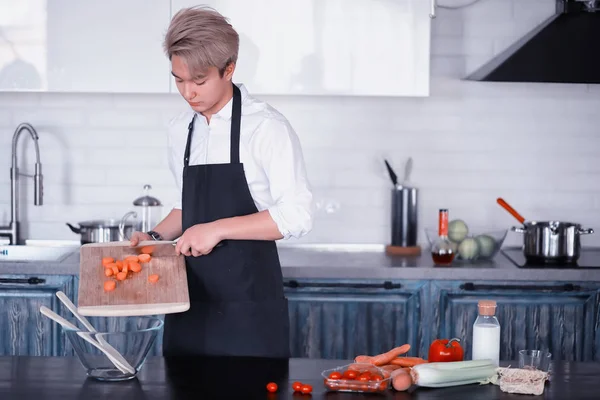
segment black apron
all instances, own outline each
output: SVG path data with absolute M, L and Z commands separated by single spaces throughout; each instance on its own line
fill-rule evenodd
M 288 304 L 283 292 L 283 279 L 275 241 L 245 240 L 228 240 L 226 245 L 214 248 L 210 254 L 198 257 L 186 256 L 186 266 L 191 308 L 187 312 L 165 315 L 163 351 L 164 356 L 191 355 L 222 356 L 247 356 L 285 358 L 289 357 L 289 327 Z M 251 195 L 239 157 L 241 114 L 241 94 L 239 88 L 233 84 L 233 101 L 231 125 L 230 163 L 202 165 L 189 165 L 190 150 L 194 127 L 195 113 L 189 125 L 184 160 L 182 200 L 182 231 L 194 225 L 236 216 L 242 216 L 258 212 Z

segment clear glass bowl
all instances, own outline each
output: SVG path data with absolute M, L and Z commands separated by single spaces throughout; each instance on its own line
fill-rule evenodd
M 468 235 L 463 241 L 468 238 L 476 240 L 478 244 L 476 250 L 472 248 L 469 250 L 475 255 L 469 258 L 464 258 L 459 250 L 460 244 L 463 242 L 453 242 L 456 246 L 456 255 L 454 259 L 455 261 L 466 262 L 475 262 L 485 260 L 492 260 L 497 254 L 502 246 L 508 232 L 508 229 L 495 229 L 490 230 L 480 229 L 469 229 Z M 430 248 L 436 241 L 438 237 L 438 228 L 425 228 L 425 232 Z M 481 238 L 482 236 L 486 236 L 486 238 Z M 483 250 L 479 247 L 485 247 Z
M 120 381 L 134 378 L 143 366 L 147 356 L 155 341 L 158 334 L 163 327 L 163 321 L 155 317 L 145 316 L 141 317 L 97 317 L 89 318 L 90 322 L 98 332 L 91 337 L 101 337 L 124 357 L 135 370 L 135 374 L 125 373 L 118 369 L 105 354 L 77 334 L 74 330 L 63 328 L 69 341 L 83 366 L 86 370 L 89 377 L 105 381 Z

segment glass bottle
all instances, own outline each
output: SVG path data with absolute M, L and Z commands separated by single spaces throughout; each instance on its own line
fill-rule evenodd
M 472 360 L 483 360 L 488 359 L 493 361 L 497 367 L 499 365 L 500 343 L 500 325 L 498 320 L 495 315 L 496 307 L 496 302 L 492 300 L 482 300 L 478 302 L 478 316 L 473 325 L 472 354 Z
M 440 265 L 450 265 L 455 257 L 455 247 L 448 237 L 448 209 L 439 209 L 438 234 L 438 238 L 434 243 L 431 250 L 432 252 L 432 258 L 435 264 Z

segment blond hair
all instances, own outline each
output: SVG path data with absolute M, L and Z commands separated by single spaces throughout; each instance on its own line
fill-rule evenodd
M 193 78 L 204 76 L 210 67 L 217 67 L 222 77 L 227 65 L 237 62 L 239 46 L 239 36 L 225 17 L 210 7 L 197 6 L 182 9 L 175 14 L 171 21 L 164 40 L 164 49 L 170 61 L 174 55 L 184 59 Z

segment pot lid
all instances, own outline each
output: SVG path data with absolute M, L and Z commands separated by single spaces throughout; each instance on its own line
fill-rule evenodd
M 148 192 L 151 187 L 150 185 L 146 184 L 144 187 L 145 195 L 134 200 L 133 205 L 136 206 L 160 206 L 163 204 L 158 199 L 152 196 L 148 195 Z

